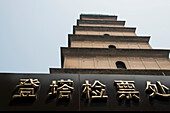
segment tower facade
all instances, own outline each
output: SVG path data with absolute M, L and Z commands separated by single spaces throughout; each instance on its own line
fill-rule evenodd
M 152 49 L 149 43 L 150 36 L 138 36 L 135 32 L 136 28 L 132 27 L 125 27 L 125 21 L 121 21 L 117 20 L 117 16 L 107 15 L 97 15 L 81 14 L 79 19 L 77 21 L 77 25 L 73 27 L 73 34 L 68 34 L 69 42 L 69 47 L 62 47 L 61 50 L 62 69 L 65 70 L 75 69 L 76 72 L 84 69 L 88 70 L 117 70 L 115 71 L 121 70 L 121 72 L 129 70 L 132 71 L 146 71 L 144 72 L 156 70 L 161 72 L 162 71 L 170 70 L 169 50 Z M 61 72 L 60 69 L 54 69 L 50 68 L 51 72 Z M 106 71 L 102 72 L 105 73 Z

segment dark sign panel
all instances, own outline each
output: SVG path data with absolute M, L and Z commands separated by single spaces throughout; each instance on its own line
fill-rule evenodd
M 1 72 L 0 77 L 0 101 L 0 111 L 6 111 L 10 110 L 14 111 L 23 110 L 30 110 L 34 111 L 38 110 L 68 111 L 83 111 L 88 110 L 105 111 L 170 111 L 170 94 L 169 90 L 170 86 L 170 77 L 168 76 L 129 75 L 101 74 L 39 74 L 2 74 Z

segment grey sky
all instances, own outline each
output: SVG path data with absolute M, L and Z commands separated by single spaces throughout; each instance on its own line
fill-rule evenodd
M 130 27 L 137 27 L 136 31 L 137 35 L 143 35 L 151 36 L 150 45 L 155 49 L 170 49 L 170 0 L 0 0 L 0 72 L 6 72 L 29 73 L 48 73 L 50 67 L 60 68 L 61 64 L 60 59 L 60 47 L 68 47 L 68 34 L 73 34 L 73 25 L 76 25 L 76 21 L 81 13 L 98 14 L 104 14 L 117 15 L 119 20 L 125 20 L 126 22 L 125 26 Z

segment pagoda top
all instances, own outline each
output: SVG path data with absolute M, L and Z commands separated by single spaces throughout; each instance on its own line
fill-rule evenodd
M 97 20 L 95 19 L 99 20 L 103 19 L 102 20 L 104 19 L 105 20 L 115 20 L 116 21 L 117 20 L 117 16 L 113 15 L 109 15 L 99 14 L 80 14 L 80 19 L 83 20 Z
M 88 16 L 117 16 L 115 15 L 102 14 L 82 14 L 84 13 L 80 14 L 81 17 L 81 15 Z

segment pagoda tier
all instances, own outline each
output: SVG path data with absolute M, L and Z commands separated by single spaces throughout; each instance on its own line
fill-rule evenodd
M 125 23 L 125 21 L 111 21 L 97 20 L 77 20 L 77 25 L 80 26 L 99 26 L 112 27 L 124 27 Z
M 105 27 L 101 26 L 103 27 L 99 26 L 101 27 L 95 26 L 73 26 L 73 34 L 79 34 L 88 35 L 86 34 L 91 35 L 103 35 L 107 34 L 113 36 L 136 36 L 135 32 L 136 28 L 128 27 Z
M 99 48 L 61 48 L 62 52 L 61 53 L 63 68 L 71 68 L 90 69 L 117 69 L 116 64 L 117 61 L 120 61 L 125 63 L 126 67 L 126 69 L 157 69 L 155 70 L 164 69 L 170 69 L 169 59 L 168 58 L 170 50 L 149 49 L 117 49 Z
M 150 37 L 148 36 L 116 36 L 100 35 L 74 35 L 70 34 L 68 35 L 69 41 L 68 39 L 69 43 L 68 45 L 69 47 L 86 48 L 109 48 L 109 45 L 114 45 L 116 49 L 117 48 L 126 48 L 131 49 L 129 48 L 134 49 L 151 49 L 151 45 L 150 47 L 149 42 Z

